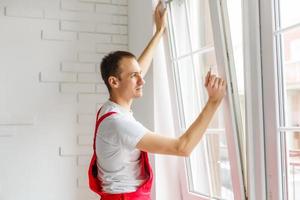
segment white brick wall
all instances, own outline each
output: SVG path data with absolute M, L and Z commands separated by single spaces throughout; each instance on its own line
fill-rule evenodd
M 104 54 L 100 54 L 95 52 L 78 52 L 78 60 L 82 62 L 100 62 L 104 56 Z
M 61 63 L 61 71 L 64 72 L 95 72 L 95 63 L 81 62 L 80 62 L 65 61 Z
M 82 11 L 93 12 L 95 7 L 95 5 L 94 4 L 84 3 L 79 2 L 75 0 L 61 0 L 61 6 L 62 10 L 67 10 L 78 11 Z
M 75 41 L 77 38 L 77 34 L 73 32 L 61 32 L 57 30 L 42 30 L 41 32 L 41 36 L 42 40 L 54 40 L 71 41 Z
M 111 51 L 128 49 L 128 15 L 127 0 L 32 0 L 28 1 L 12 0 L 0 0 L 0 88 L 0 148 L 1 169 L 0 174 L 0 199 L 24 199 L 39 200 L 41 196 L 46 200 L 72 200 L 98 199 L 98 197 L 87 188 L 87 171 L 92 152 L 92 145 L 96 110 L 108 99 L 108 92 L 102 80 L 99 71 L 100 62 L 105 54 Z M 7 116 L 12 116 L 16 120 L 11 121 Z M 21 188 L 17 193 L 13 188 Z M 10 115 L 2 115 L 6 112 Z M 44 184 L 32 184 L 36 182 Z
M 63 21 L 62 21 L 60 25 L 61 30 L 63 31 L 67 31 L 82 32 L 95 32 L 95 25 L 94 23 L 86 22 Z
M 78 40 L 87 41 L 93 41 L 97 43 L 111 43 L 111 40 L 112 36 L 107 34 L 89 33 L 79 33 L 78 38 L 80 39 Z
M 39 9 L 19 7 L 12 7 L 8 6 L 7 8 L 6 6 L 6 16 L 15 17 L 20 17 L 37 18 L 44 18 L 44 15 L 43 10 Z
M 0 16 L 3 16 L 4 14 L 4 6 L 0 4 Z
M 111 5 L 107 5 L 97 4 L 96 7 L 96 12 L 111 14 L 114 14 L 127 15 L 127 6 Z
M 128 1 L 126 0 L 112 0 L 112 3 L 115 4 L 124 5 L 128 5 Z

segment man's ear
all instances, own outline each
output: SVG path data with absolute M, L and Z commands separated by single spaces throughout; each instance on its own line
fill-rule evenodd
M 111 88 L 119 88 L 120 82 L 119 84 L 119 79 L 118 78 L 114 76 L 111 76 L 108 78 L 108 82 Z

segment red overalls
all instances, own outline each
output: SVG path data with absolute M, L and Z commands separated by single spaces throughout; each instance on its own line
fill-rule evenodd
M 101 108 L 100 109 L 97 114 L 96 121 L 94 136 L 93 148 L 94 152 L 91 160 L 88 173 L 90 189 L 95 192 L 101 196 L 101 200 L 151 200 L 150 195 L 150 194 L 152 183 L 153 176 L 152 169 L 149 162 L 148 158 L 148 154 L 145 152 L 141 151 L 141 175 L 148 177 L 148 179 L 142 184 L 141 184 L 135 192 L 126 193 L 118 194 L 113 194 L 105 193 L 102 189 L 102 182 L 97 177 L 97 171 L 98 173 L 97 165 L 97 161 L 95 145 L 97 131 L 100 124 L 105 118 L 113 114 L 118 114 L 115 112 L 109 112 L 105 114 L 98 119 Z

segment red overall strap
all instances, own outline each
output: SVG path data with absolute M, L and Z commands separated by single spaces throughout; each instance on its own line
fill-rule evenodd
M 107 117 L 111 115 L 117 113 L 115 112 L 109 112 L 100 117 L 100 119 L 98 119 L 99 117 L 99 113 L 100 115 L 101 107 L 97 113 L 96 119 L 95 130 L 94 134 L 93 147 L 94 153 L 96 149 L 95 145 L 96 139 L 96 135 L 98 131 L 98 128 L 101 122 Z
M 97 175 L 98 171 L 97 164 L 96 147 L 95 142 L 96 144 L 96 137 L 98 130 L 99 124 L 107 117 L 117 112 L 109 112 L 100 117 L 98 120 L 101 109 L 101 107 L 97 113 L 95 126 L 93 144 L 93 153 L 92 158 L 90 162 L 88 173 L 89 183 L 90 189 L 100 195 L 102 194 L 102 184 Z
M 109 112 L 105 114 L 98 119 L 100 114 L 101 108 L 100 109 L 97 113 L 95 129 L 94 136 L 93 148 L 94 152 L 90 163 L 88 175 L 89 179 L 89 185 L 92 191 L 93 191 L 101 196 L 101 200 L 121 200 L 125 199 L 134 200 L 150 200 L 150 194 L 153 178 L 153 174 L 151 166 L 148 159 L 148 155 L 147 152 L 145 152 L 141 151 L 141 171 L 144 175 L 148 176 L 144 183 L 138 187 L 138 189 L 134 192 L 125 193 L 121 194 L 112 194 L 106 193 L 102 191 L 102 184 L 101 180 L 98 179 L 97 174 L 98 169 L 97 168 L 96 146 L 95 145 L 96 141 L 96 137 L 100 123 L 107 117 L 117 112 Z

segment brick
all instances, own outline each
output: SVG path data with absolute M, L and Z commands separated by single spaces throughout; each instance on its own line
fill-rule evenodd
M 77 199 L 81 200 L 85 199 L 83 200 L 99 200 L 99 196 L 95 193 L 93 192 L 88 188 L 80 188 L 76 191 L 76 195 Z
M 101 76 L 101 74 L 97 73 L 79 73 L 78 76 L 78 82 L 85 83 L 100 83 L 102 79 Z
M 64 20 L 69 21 L 78 21 L 92 23 L 92 22 L 99 23 L 113 23 L 115 19 L 111 15 L 99 13 L 89 12 L 79 12 L 63 10 L 64 11 L 58 10 L 52 10 L 46 9 L 45 12 L 45 18 L 48 19 Z M 120 18 L 122 17 L 124 16 L 120 16 Z
M 22 7 L 18 7 L 8 6 L 5 11 L 6 16 L 17 17 L 40 18 L 44 18 L 44 14 L 42 9 L 38 9 Z
M 28 115 L 23 115 L 20 113 L 17 115 L 10 116 L 12 115 L 5 116 L 7 115 L 1 116 L 0 114 L 0 127 L 3 126 L 3 127 L 8 126 L 30 126 L 34 125 L 34 116 Z
M 78 145 L 92 145 L 93 143 L 93 135 L 78 135 L 77 138 Z
M 109 3 L 112 1 L 110 0 L 78 0 L 82 2 L 86 2 L 99 3 Z
M 79 51 L 78 56 L 79 61 L 84 62 L 89 62 L 100 63 L 104 56 L 104 54 L 93 53 L 89 52 L 80 52 Z
M 44 40 L 48 40 L 65 41 L 73 41 L 77 39 L 77 34 L 73 32 L 62 32 L 56 31 L 42 30 L 42 39 Z
M 96 84 L 96 93 L 108 93 L 108 90 L 105 84 L 103 83 L 99 84 Z
M 112 4 L 124 5 L 128 5 L 128 1 L 126 0 L 112 0 Z
M 95 67 L 96 67 L 96 73 L 101 73 L 100 66 L 101 63 L 97 63 Z M 102 79 L 101 78 L 101 80 L 102 80 Z
M 95 116 L 91 114 L 79 114 L 78 113 L 77 118 L 78 123 L 83 124 L 91 124 L 95 123 Z
M 88 41 L 92 41 L 98 43 L 111 43 L 111 36 L 106 34 L 92 33 L 79 33 L 79 37 L 78 35 L 79 40 Z
M 102 107 L 105 102 L 101 102 L 103 103 L 97 103 L 96 105 L 96 109 L 97 111 Z
M 108 94 L 79 94 L 78 97 L 78 102 L 95 103 L 102 103 L 106 101 L 107 101 L 108 97 Z
M 77 78 L 75 73 L 66 73 L 60 72 L 62 73 L 56 72 L 40 72 L 39 74 L 39 78 L 40 82 L 74 82 L 78 79 Z
M 126 15 L 127 15 L 128 11 L 127 6 L 112 5 L 102 4 L 96 4 L 96 12 L 104 13 L 109 14 Z
M 88 156 L 77 156 L 77 165 L 80 166 L 88 166 L 91 158 Z
M 112 43 L 117 44 L 128 44 L 128 36 L 126 35 L 113 35 L 112 38 Z
M 61 30 L 70 31 L 87 32 L 94 32 L 95 30 L 95 25 L 94 23 L 82 22 L 63 21 L 61 21 L 61 25 L 60 25 Z
M 2 126 L 2 122 L 3 123 L 1 119 L 0 125 L 1 123 L 0 130 L 0 138 L 3 137 L 11 137 L 15 135 L 16 133 L 17 135 L 17 130 L 16 126 Z
M 77 179 L 77 187 L 80 188 L 88 188 L 89 187 L 88 184 L 88 179 L 86 178 L 82 178 L 84 177 L 80 178 L 81 177 L 78 178 Z
M 112 23 L 114 24 L 127 25 L 128 23 L 128 17 L 126 16 L 112 16 Z
M 91 156 L 93 152 L 93 148 L 92 148 L 89 146 L 62 146 L 64 147 L 59 147 L 59 155 L 63 157 L 76 156 Z
M 88 172 L 89 167 L 87 166 L 76 166 L 76 176 L 79 178 L 83 178 L 88 177 L 87 170 Z M 90 145 L 91 147 L 92 149 L 92 145 Z M 76 158 L 77 160 L 77 155 Z M 91 157 L 90 158 L 91 160 Z
M 126 51 L 128 50 L 128 46 L 122 45 L 106 44 L 108 45 L 104 44 L 97 44 L 97 45 L 96 49 L 97 53 L 105 53 L 105 54 L 110 52 L 112 51 L 121 50 Z
M 61 64 L 61 71 L 66 72 L 95 72 L 95 63 L 89 63 L 79 62 L 63 61 Z
M 4 11 L 5 9 L 3 5 L 0 5 L 0 16 L 3 16 L 4 15 Z
M 120 26 L 119 29 L 119 33 L 122 34 L 127 34 L 128 32 L 128 27 L 126 26 Z
M 98 24 L 96 27 L 96 32 L 103 33 L 115 34 L 119 34 L 121 32 L 120 27 L 121 26 L 106 24 Z
M 94 11 L 94 6 L 93 4 L 85 3 L 80 2 L 72 0 L 61 0 L 61 8 L 64 10 L 82 11 L 90 11 L 90 12 Z
M 60 92 L 65 93 L 77 93 L 84 92 L 88 93 L 90 92 L 94 92 L 94 84 L 89 84 L 73 83 L 61 83 L 60 86 Z
M 117 34 L 127 34 L 127 26 L 118 25 L 104 24 L 97 24 L 96 28 L 96 32 L 102 33 Z
M 95 116 L 96 110 L 97 112 L 96 106 L 95 104 L 80 102 L 79 102 L 76 107 L 76 111 L 79 113 L 84 114 L 90 114 L 94 116 Z
M 89 134 L 94 134 L 94 126 L 95 125 L 91 126 L 84 124 L 80 124 L 76 123 L 74 126 L 74 135 L 79 135 L 86 134 L 91 135 Z M 91 104 L 90 102 L 82 102 L 84 101 L 78 103 Z M 96 111 L 94 114 L 95 117 L 96 113 Z M 94 103 L 93 105 L 95 105 Z

